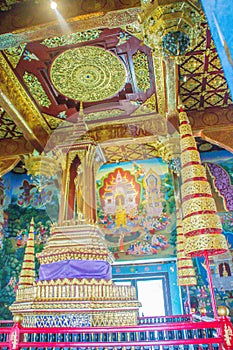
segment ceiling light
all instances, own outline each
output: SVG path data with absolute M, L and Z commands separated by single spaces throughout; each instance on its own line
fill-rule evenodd
M 55 1 L 51 1 L 50 4 L 51 9 L 55 10 L 57 7 L 57 3 Z

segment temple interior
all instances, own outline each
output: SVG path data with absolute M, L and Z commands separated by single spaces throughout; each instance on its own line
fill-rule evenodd
M 232 27 L 229 10 L 225 12 L 228 1 L 188 0 L 66 0 L 57 0 L 57 7 L 49 0 L 5 0 L 0 2 L 0 263 L 0 320 L 20 320 L 24 327 L 67 327 L 130 326 L 138 324 L 138 317 L 166 316 L 194 313 L 216 318 L 218 307 L 225 306 L 233 319 L 233 125 Z

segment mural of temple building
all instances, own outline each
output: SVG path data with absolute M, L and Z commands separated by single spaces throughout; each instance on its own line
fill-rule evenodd
M 121 209 L 125 209 L 125 212 L 128 214 L 133 211 L 137 211 L 138 207 L 136 200 L 137 192 L 135 188 L 133 183 L 129 182 L 126 178 L 122 177 L 121 173 L 119 171 L 114 179 L 111 184 L 107 185 L 107 187 L 103 196 L 104 198 L 104 212 L 107 214 L 116 214 L 117 210 Z

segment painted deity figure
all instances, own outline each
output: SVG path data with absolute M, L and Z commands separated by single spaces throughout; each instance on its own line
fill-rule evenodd
M 122 226 L 122 227 L 126 226 L 127 220 L 126 214 L 126 210 L 122 204 L 122 200 L 120 199 L 119 198 L 119 203 L 116 207 L 116 227 L 118 227 Z
M 154 173 L 150 170 L 149 174 L 146 177 L 144 183 L 146 191 L 146 196 L 147 200 L 146 209 L 148 215 L 152 217 L 158 217 L 162 216 L 163 206 L 161 202 L 160 187 L 160 180 L 159 176 Z

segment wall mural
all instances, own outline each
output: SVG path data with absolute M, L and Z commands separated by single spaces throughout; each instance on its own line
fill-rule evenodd
M 109 247 L 118 261 L 125 260 L 131 261 L 141 259 L 167 258 L 176 256 L 175 248 L 176 240 L 175 203 L 171 176 L 168 171 L 167 164 L 158 159 L 121 163 L 115 164 L 106 164 L 100 168 L 97 174 L 97 208 L 99 224 L 103 230 Z M 40 252 L 48 238 L 51 223 L 56 221 L 59 207 L 57 189 L 53 182 L 48 181 L 46 188 L 41 189 L 36 178 L 32 178 L 24 174 L 15 174 L 11 172 L 0 178 L 0 315 L 0 319 L 10 319 L 12 316 L 8 309 L 9 305 L 14 302 L 20 272 L 31 219 L 34 216 L 35 224 L 35 246 L 36 252 Z M 229 306 L 233 318 L 233 282 L 232 278 L 233 272 L 232 260 L 233 242 L 233 210 L 227 209 L 226 204 L 229 199 L 225 199 L 212 171 L 210 177 L 213 191 L 217 200 L 219 214 L 222 220 L 223 229 L 228 241 L 230 255 L 218 256 L 211 262 L 213 279 L 217 304 Z M 191 297 L 198 302 L 199 306 L 205 306 L 210 315 L 211 308 L 204 261 L 193 259 L 198 277 L 198 286 L 190 288 Z M 202 160 L 211 169 L 210 163 L 222 168 L 220 174 L 228 174 L 228 189 L 233 183 L 233 156 L 228 152 L 216 151 L 218 152 L 201 153 Z M 183 299 L 185 304 L 185 291 L 183 291 Z M 36 267 L 38 270 L 38 264 L 36 260 Z
M 109 248 L 113 253 L 116 260 L 130 260 L 140 258 L 147 259 L 147 258 L 170 257 L 175 255 L 175 243 L 176 239 L 175 218 L 175 202 L 171 176 L 168 171 L 168 166 L 159 158 L 147 160 L 103 165 L 99 170 L 97 176 L 97 209 L 99 224 L 103 231 Z
M 18 285 L 18 281 L 23 259 L 25 247 L 28 237 L 31 218 L 33 217 L 35 222 L 35 252 L 37 253 L 41 251 L 49 236 L 51 222 L 51 218 L 55 219 L 58 212 L 58 198 L 56 188 L 53 183 L 48 182 L 48 187 L 41 189 L 39 184 L 36 178 L 32 178 L 24 174 L 15 174 L 11 172 L 0 178 L 0 273 L 0 319 L 10 319 L 12 316 L 8 308 L 15 300 L 15 295 Z M 36 270 L 38 270 L 38 262 L 36 259 Z M 48 216 L 48 212 L 53 215 Z

